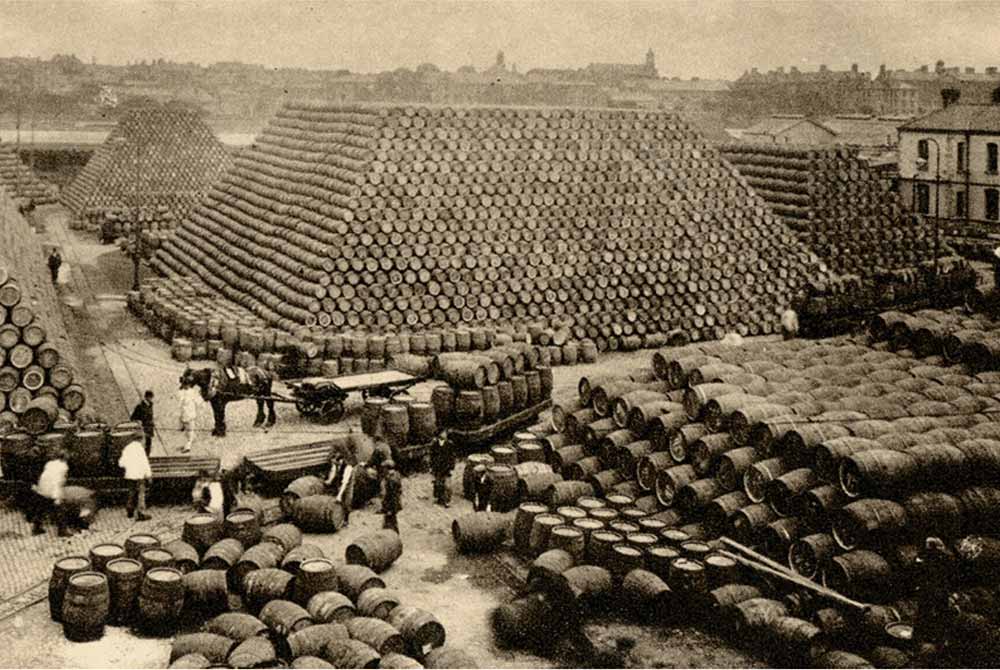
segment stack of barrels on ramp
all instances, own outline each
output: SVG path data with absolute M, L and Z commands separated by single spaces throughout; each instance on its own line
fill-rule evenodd
M 600 351 L 623 339 L 684 329 L 693 339 L 715 338 L 731 329 L 754 333 L 775 331 L 781 310 L 808 280 L 824 275 L 815 259 L 736 172 L 689 125 L 671 113 L 618 110 L 476 108 L 356 105 L 288 102 L 167 241 L 153 263 L 166 274 L 197 275 L 219 293 L 289 333 L 299 324 L 384 333 L 462 325 L 542 323 L 555 329 L 568 328 L 575 340 L 592 339 Z
M 923 666 L 935 657 L 972 663 L 981 649 L 965 644 L 971 630 L 998 630 L 994 610 L 969 603 L 996 586 L 986 566 L 1000 556 L 1000 487 L 1000 431 L 992 417 L 1000 406 L 996 372 L 974 374 L 968 367 L 915 357 L 913 352 L 846 339 L 827 342 L 754 343 L 738 348 L 710 344 L 668 349 L 654 353 L 651 368 L 629 377 L 581 378 L 577 401 L 555 406 L 549 427 L 535 427 L 535 440 L 558 478 L 547 488 L 524 488 L 515 514 L 480 513 L 457 519 L 453 532 L 460 551 L 485 551 L 509 541 L 531 561 L 539 582 L 536 594 L 512 603 L 495 622 L 501 635 L 523 644 L 538 630 L 530 622 L 559 620 L 550 613 L 578 610 L 592 616 L 621 599 L 641 613 L 682 611 L 731 628 L 739 641 L 761 641 L 760 650 L 791 654 L 782 661 L 843 668 L 842 651 L 882 665 L 890 658 Z M 819 582 L 868 607 L 865 611 L 765 580 L 733 558 L 722 536 L 736 540 L 799 577 Z M 953 576 L 942 588 L 966 609 L 928 613 L 919 609 L 917 587 L 946 573 Z M 940 639 L 922 633 L 935 624 L 950 632 Z M 488 467 L 496 467 L 499 448 L 494 448 Z
M 36 482 L 47 460 L 59 451 L 64 452 L 69 468 L 68 477 L 75 479 L 102 478 L 118 478 L 123 473 L 117 462 L 126 445 L 133 441 L 144 439 L 142 425 L 136 422 L 123 422 L 112 426 L 102 423 L 90 423 L 56 418 L 50 421 L 48 413 L 38 412 L 37 422 L 33 420 L 34 407 L 25 421 L 22 417 L 20 425 L 0 435 L 0 464 L 3 470 L 3 479 L 31 483 Z
M 446 629 L 432 613 L 411 605 L 381 577 L 404 552 L 398 534 L 383 530 L 357 536 L 346 549 L 343 561 L 328 557 L 292 522 L 263 527 L 260 508 L 236 508 L 224 521 L 205 513 L 188 518 L 180 539 L 164 543 L 154 535 L 134 534 L 122 545 L 110 543 L 94 546 L 87 556 L 69 556 L 55 562 L 48 590 L 51 619 L 62 624 L 67 639 L 78 641 L 101 639 L 108 625 L 129 627 L 148 635 L 172 637 L 168 667 L 185 668 L 286 666 L 308 668 L 416 668 L 477 667 L 475 659 L 461 648 L 446 644 Z

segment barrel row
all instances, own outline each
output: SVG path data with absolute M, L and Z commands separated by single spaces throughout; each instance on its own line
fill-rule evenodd
M 5 144 L 0 147 L 0 185 L 15 199 L 29 200 L 35 204 L 48 204 L 56 201 L 54 188 L 44 183 L 19 157 L 15 145 Z
M 126 445 L 137 439 L 142 440 L 143 434 L 140 424 L 125 422 L 112 426 L 101 423 L 84 423 L 59 416 L 53 404 L 38 403 L 22 416 L 22 424 L 48 426 L 40 433 L 34 434 L 24 429 L 14 429 L 0 435 L 0 465 L 5 479 L 35 483 L 45 464 L 55 453 L 62 452 L 66 455 L 70 478 L 117 477 L 122 473 L 118 461 Z

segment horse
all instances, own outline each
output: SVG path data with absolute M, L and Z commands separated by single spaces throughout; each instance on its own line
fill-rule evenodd
M 223 437 L 226 433 L 226 423 L 225 418 L 226 406 L 229 402 L 253 398 L 257 403 L 257 415 L 253 427 L 272 427 L 276 422 L 275 402 L 272 395 L 273 377 L 271 373 L 257 366 L 247 368 L 239 367 L 220 367 L 195 370 L 186 369 L 180 379 L 182 385 L 189 383 L 198 387 L 204 400 L 210 403 L 214 418 L 213 437 Z M 267 416 L 264 410 L 266 404 Z

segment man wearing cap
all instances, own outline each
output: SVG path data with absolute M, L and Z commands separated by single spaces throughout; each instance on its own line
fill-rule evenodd
M 331 460 L 331 467 L 329 475 L 325 483 L 332 490 L 336 490 L 336 499 L 342 503 L 344 514 L 344 527 L 349 526 L 350 513 L 354 505 L 355 467 L 350 465 L 341 450 L 335 450 Z
M 397 515 L 402 508 L 402 490 L 401 477 L 392 460 L 388 460 L 383 463 L 383 470 L 384 492 L 381 511 L 384 516 L 383 528 L 392 530 L 399 534 Z

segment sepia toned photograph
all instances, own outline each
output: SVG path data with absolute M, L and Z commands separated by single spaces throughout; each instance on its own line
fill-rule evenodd
M 992 668 L 1000 660 L 1000 2 L 949 0 L 0 0 L 0 668 Z

